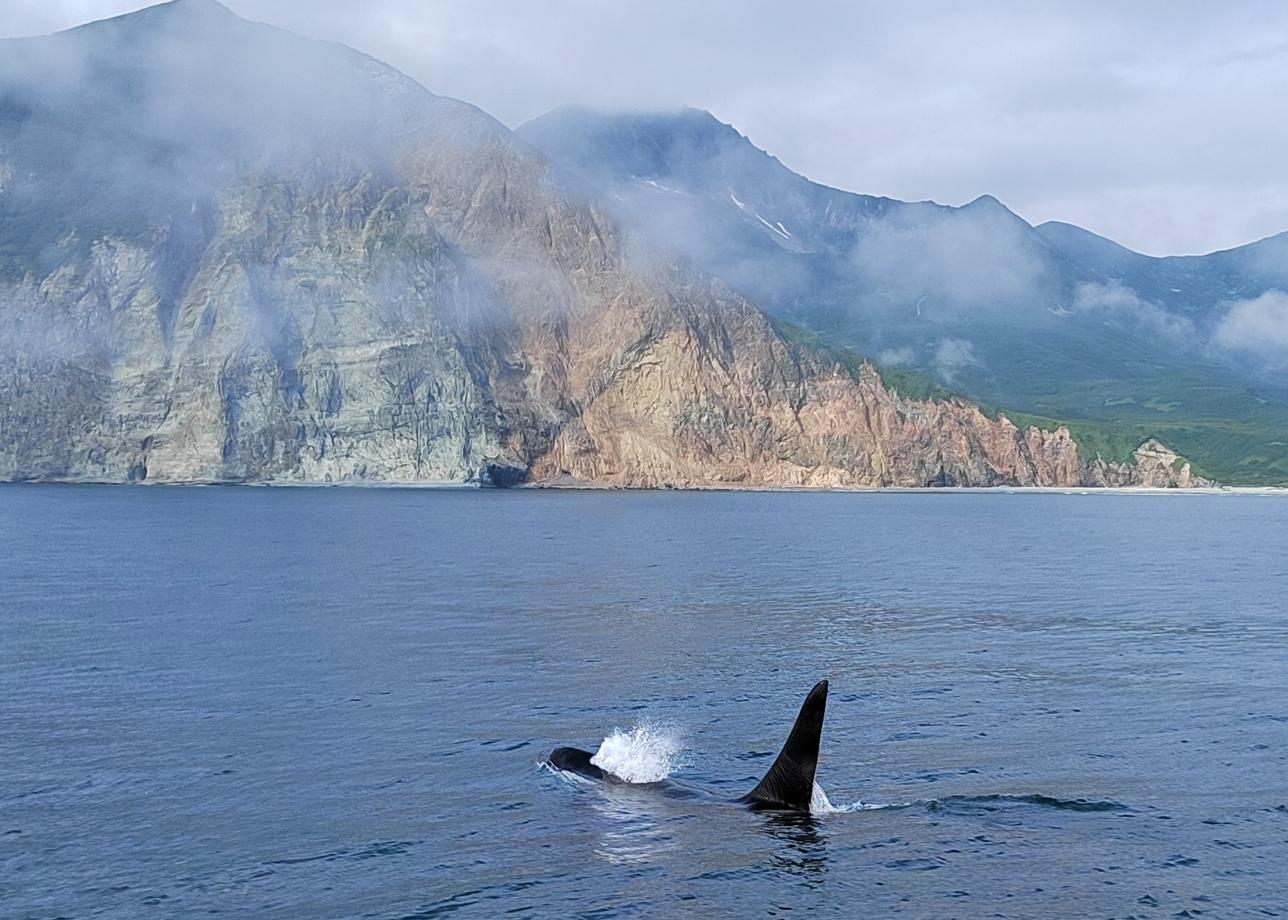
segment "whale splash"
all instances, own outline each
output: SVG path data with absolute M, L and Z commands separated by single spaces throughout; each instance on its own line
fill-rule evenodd
M 641 784 L 661 782 L 682 765 L 681 733 L 674 727 L 644 722 L 627 731 L 616 729 L 604 739 L 596 752 L 590 759 L 590 763 L 628 783 Z

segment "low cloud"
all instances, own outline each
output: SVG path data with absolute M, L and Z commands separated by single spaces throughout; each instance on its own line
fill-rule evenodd
M 877 356 L 878 364 L 891 367 L 909 365 L 915 362 L 916 354 L 912 348 L 906 347 L 883 349 Z
M 1288 228 L 1288 195 L 1282 170 L 1288 120 L 1271 118 L 1288 74 L 1288 4 L 1186 3 L 1170 16 L 1156 3 L 1026 4 L 1011 2 L 909 4 L 890 0 L 860 3 L 750 4 L 733 0 L 603 3 L 592 0 L 435 2 L 416 0 L 225 0 L 235 12 L 319 37 L 347 42 L 408 72 L 437 92 L 470 100 L 513 126 L 569 101 L 609 109 L 673 108 L 685 102 L 715 111 L 800 172 L 833 186 L 915 200 L 966 201 L 985 191 L 998 195 L 1032 221 L 1062 218 L 1153 253 L 1199 252 L 1241 243 Z M 0 32 L 11 36 L 49 31 L 146 5 L 147 0 L 3 0 Z
M 915 303 L 918 315 L 948 317 L 1032 305 L 1039 300 L 1043 265 L 1029 238 L 1029 228 L 998 204 L 985 200 L 960 209 L 943 210 L 922 204 L 906 208 L 872 222 L 863 232 L 851 258 L 865 286 L 882 301 L 902 309 Z
M 1148 328 L 1179 343 L 1192 344 L 1197 340 L 1196 328 L 1189 319 L 1171 312 L 1159 304 L 1142 298 L 1131 288 L 1115 280 L 1108 283 L 1083 283 L 1076 286 L 1072 308 L 1074 312 L 1097 313 Z
M 966 368 L 980 364 L 971 342 L 962 339 L 948 338 L 940 341 L 934 353 L 933 364 L 936 371 L 942 379 L 949 383 L 954 382 L 960 372 Z
M 1226 350 L 1250 355 L 1272 368 L 1288 368 L 1288 293 L 1278 290 L 1271 290 L 1255 298 L 1230 302 L 1225 314 L 1216 326 L 1213 338 L 1214 344 Z

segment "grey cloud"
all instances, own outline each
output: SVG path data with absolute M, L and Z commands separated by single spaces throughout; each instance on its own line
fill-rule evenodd
M 979 365 L 980 361 L 977 357 L 972 343 L 963 339 L 947 338 L 939 342 L 934 353 L 933 364 L 940 377 L 948 383 L 953 383 L 961 371 L 968 367 Z
M 1251 355 L 1271 369 L 1288 368 L 1288 293 L 1273 289 L 1256 298 L 1232 302 L 1215 329 L 1214 342 L 1218 347 Z
M 400 0 L 227 0 L 235 11 L 315 36 L 340 40 L 392 63 L 438 92 L 466 98 L 513 125 L 559 104 L 668 109 L 684 103 L 710 109 L 799 171 L 827 184 L 875 194 L 958 203 L 994 193 L 1032 222 L 1065 219 L 1152 254 L 1194 252 L 1232 246 L 1288 228 L 1288 186 L 1282 167 L 1288 142 L 1288 123 L 1271 117 L 1288 74 L 1288 6 L 1264 1 L 1236 5 L 1184 2 L 1046 4 L 934 2 L 913 7 L 890 0 L 863 4 L 656 0 L 648 4 L 564 0 L 445 2 Z M 46 31 L 144 5 L 136 0 L 7 0 L 2 30 L 10 34 Z
M 877 362 L 882 365 L 892 367 L 912 364 L 916 358 L 916 352 L 911 348 L 905 347 L 886 349 L 880 352 L 877 357 Z
M 273 27 L 247 25 L 216 5 L 145 14 L 126 32 L 106 24 L 49 39 L 12 42 L 0 47 L 0 190 L 5 220 L 0 225 L 0 296 L 11 309 L 0 312 L 0 352 L 48 356 L 97 355 L 137 313 L 154 317 L 162 339 L 172 334 L 180 299 L 200 254 L 216 233 L 216 215 L 242 247 L 236 254 L 245 290 L 236 300 L 251 338 L 278 354 L 289 351 L 300 335 L 292 325 L 290 296 L 272 288 L 277 260 L 290 245 L 265 245 L 265 239 L 289 240 L 298 186 L 309 184 L 335 193 L 340 202 L 378 193 L 396 165 L 397 147 L 412 130 L 437 139 L 441 151 L 457 141 L 455 132 L 490 120 L 452 117 L 469 108 L 432 98 L 408 79 L 334 44 L 299 39 Z M 116 304 L 136 302 L 146 309 L 102 311 L 97 302 L 106 290 Z M 255 234 L 256 215 L 266 215 L 263 235 Z M 347 181 L 354 175 L 368 177 L 360 186 Z M 397 309 L 396 295 L 381 306 Z
M 1200 328 L 1189 318 L 1172 313 L 1160 305 L 1140 297 L 1136 291 L 1116 280 L 1105 284 L 1085 283 L 1076 287 L 1072 310 L 1138 324 L 1171 341 L 1174 346 L 1213 358 L 1252 359 L 1267 370 L 1288 368 L 1288 293 L 1278 290 L 1271 290 L 1257 297 L 1232 301 L 1215 306 L 1216 320 Z
M 1006 309 L 1022 304 L 1032 308 L 1031 297 L 1044 268 L 1038 254 L 1030 248 L 1027 228 L 995 204 L 984 203 L 947 213 L 914 209 L 877 220 L 868 228 L 853 252 L 853 262 L 873 292 L 895 304 L 914 303 L 919 314 L 946 314 Z
M 1160 305 L 1142 298 L 1132 289 L 1117 281 L 1106 283 L 1081 283 L 1075 289 L 1072 310 L 1077 311 L 1099 313 L 1131 322 L 1152 329 L 1155 333 L 1165 336 L 1181 346 L 1196 345 L 1198 334 L 1193 323 L 1188 319 L 1170 312 Z

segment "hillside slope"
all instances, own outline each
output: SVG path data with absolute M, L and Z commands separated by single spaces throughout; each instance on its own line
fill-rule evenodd
M 991 406 L 1017 411 L 1044 425 L 1069 424 L 1085 449 L 1124 459 L 1145 439 L 1158 436 L 1222 481 L 1262 484 L 1288 481 L 1288 389 L 1283 382 L 1288 355 L 1269 352 L 1252 332 L 1258 318 L 1288 311 L 1288 235 L 1210 256 L 1162 259 L 1139 255 L 1070 225 L 1032 227 L 988 195 L 958 208 L 855 194 L 809 182 L 704 111 L 613 115 L 565 107 L 520 127 L 519 134 L 594 187 L 619 221 L 669 249 L 676 249 L 775 315 L 870 357 L 888 368 L 917 371 L 945 388 Z
M 1066 430 L 1023 429 L 959 400 L 907 400 L 888 390 L 874 371 L 786 334 L 744 296 L 694 270 L 689 261 L 640 244 L 580 184 L 484 112 L 437 95 L 363 54 L 240 19 L 212 0 L 178 1 L 45 38 L 7 41 L 0 50 L 0 479 L 168 482 L 381 481 L 572 482 L 619 486 L 794 485 L 1193 484 L 1188 465 L 1150 444 L 1132 464 L 1106 464 L 1080 453 Z

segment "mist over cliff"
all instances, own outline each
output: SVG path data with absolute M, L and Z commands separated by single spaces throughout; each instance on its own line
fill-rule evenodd
M 0 49 L 0 478 L 169 482 L 374 480 L 577 483 L 629 486 L 775 486 L 1192 484 L 1190 467 L 1161 445 L 1146 443 L 1130 460 L 1097 458 L 1064 430 L 1023 427 L 957 398 L 911 399 L 892 390 L 872 366 L 764 313 L 735 277 L 722 278 L 684 247 L 658 245 L 657 234 L 607 203 L 583 171 L 552 160 L 476 107 L 434 94 L 364 54 L 240 19 L 212 0 L 180 0 L 44 38 L 5 41 Z M 943 360 L 967 366 L 971 352 L 949 347 Z M 877 260 L 899 260 L 897 246 Z
M 1288 233 L 1206 257 L 1147 257 L 1069 224 L 1030 225 L 990 195 L 958 207 L 857 194 L 811 182 L 705 111 L 690 109 L 665 112 L 603 112 L 565 106 L 521 126 L 518 133 L 593 186 L 615 216 L 727 282 L 770 313 L 900 370 L 915 372 L 968 398 L 1024 414 L 1043 425 L 1070 424 L 1084 444 L 1125 455 L 1148 437 L 1159 437 L 1221 480 L 1259 484 L 1288 482 L 1288 394 L 1282 371 L 1288 364 Z

